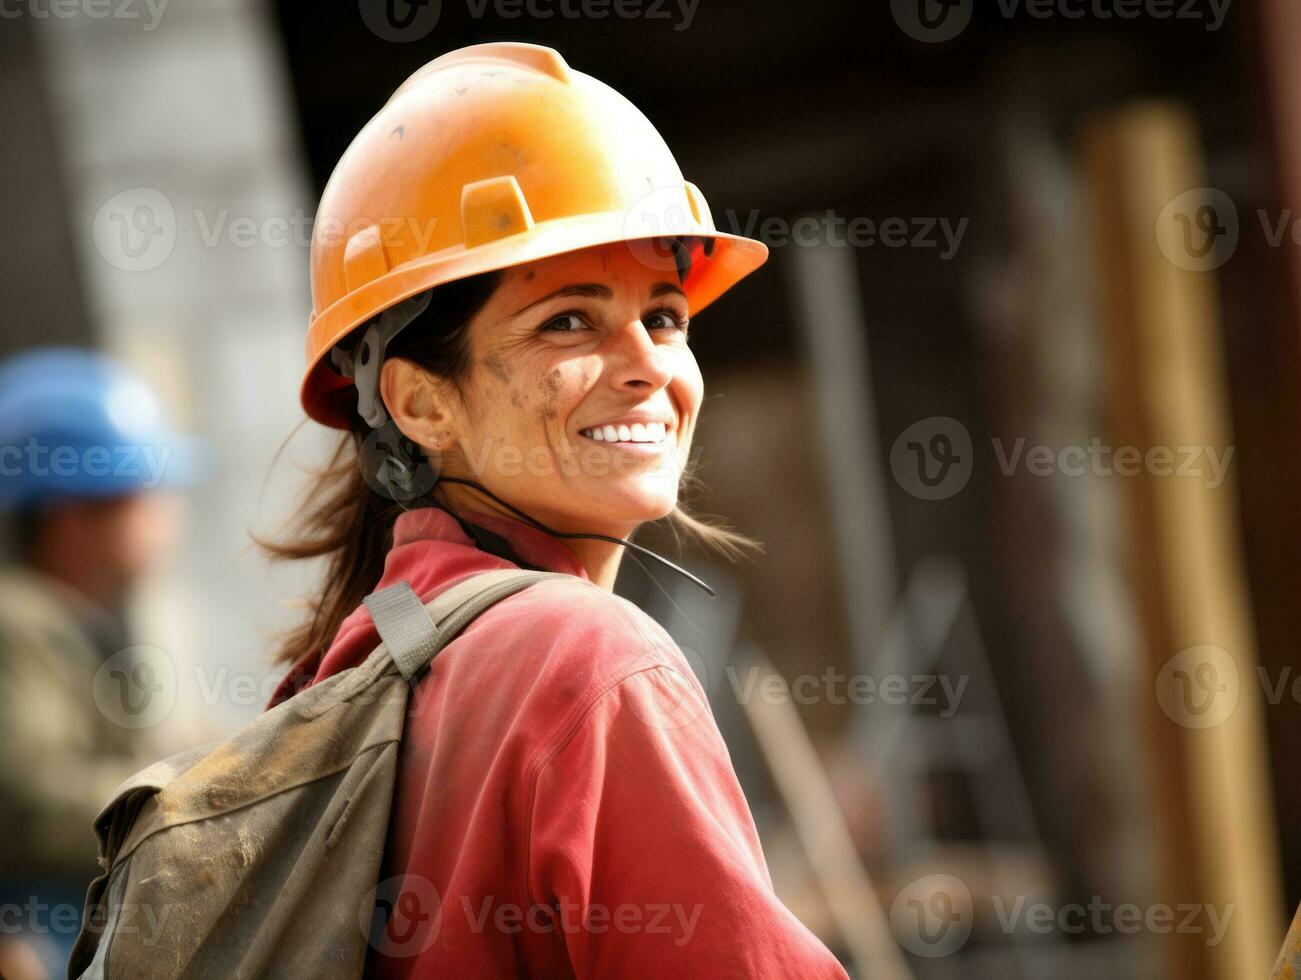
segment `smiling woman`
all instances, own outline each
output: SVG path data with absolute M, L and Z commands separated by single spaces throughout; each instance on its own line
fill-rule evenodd
M 764 261 L 764 245 L 715 230 L 702 194 L 683 178 L 661 137 L 639 111 L 607 86 L 570 68 L 554 50 L 524 44 L 490 44 L 455 51 L 417 71 L 354 141 L 325 189 L 316 227 L 356 230 L 346 241 L 319 232 L 312 251 L 313 311 L 302 397 L 309 416 L 347 432 L 311 496 L 297 540 L 263 543 L 278 558 L 328 557 L 328 570 L 313 613 L 279 652 L 294 665 L 268 707 L 361 664 L 381 640 L 368 594 L 405 582 L 426 603 L 481 573 L 526 569 L 556 574 L 485 609 L 440 652 L 411 695 L 380 882 L 398 882 L 387 915 L 413 895 L 433 895 L 441 911 L 422 928 L 389 929 L 372 947 L 366 975 L 846 977 L 838 962 L 774 895 L 755 826 L 702 688 L 672 637 L 641 610 L 612 593 L 620 562 L 639 526 L 664 518 L 732 557 L 754 543 L 734 532 L 690 517 L 679 504 L 705 387 L 689 343 L 690 318 Z

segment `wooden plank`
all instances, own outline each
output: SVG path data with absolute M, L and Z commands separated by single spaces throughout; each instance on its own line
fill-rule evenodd
M 1204 934 L 1174 932 L 1169 938 L 1171 975 L 1229 980 L 1268 974 L 1281 935 L 1279 874 L 1263 733 L 1263 694 L 1242 566 L 1233 477 L 1213 488 L 1205 478 L 1159 474 L 1145 466 L 1142 474 L 1126 479 L 1133 579 L 1146 652 L 1146 691 L 1166 695 L 1143 700 L 1150 737 L 1143 753 L 1150 767 L 1159 824 L 1167 830 L 1158 903 L 1207 903 L 1231 917 L 1222 942 L 1212 946 Z M 1211 447 L 1222 456 L 1231 444 L 1212 254 L 1200 257 L 1199 221 L 1200 199 L 1185 199 L 1173 211 L 1168 204 L 1205 183 L 1195 127 L 1187 113 L 1175 105 L 1149 102 L 1098 122 L 1085 137 L 1101 311 L 1107 340 L 1108 400 L 1113 444 L 1151 448 Z M 1219 701 L 1214 724 L 1198 728 L 1198 718 L 1170 716 L 1171 684 L 1187 683 L 1197 664 L 1179 681 L 1168 665 L 1177 654 L 1210 646 L 1224 651 L 1219 667 L 1236 677 L 1236 702 Z M 1228 687 L 1221 693 L 1189 692 L 1195 696 L 1232 698 Z
M 859 976 L 883 980 L 911 980 L 912 975 L 894 938 L 876 891 L 862 863 L 826 773 L 793 701 L 754 697 L 741 700 L 781 796 L 824 893 L 839 932 L 855 960 Z M 760 676 L 756 689 L 762 689 L 765 677 L 775 672 L 765 656 L 754 655 Z

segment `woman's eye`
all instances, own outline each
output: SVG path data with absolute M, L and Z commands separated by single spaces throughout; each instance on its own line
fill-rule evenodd
M 689 321 L 685 318 L 681 318 L 671 311 L 663 310 L 655 313 L 646 318 L 643 322 L 648 329 L 678 329 L 686 331 Z
M 574 332 L 583 328 L 584 324 L 581 318 L 576 314 L 566 313 L 553 318 L 544 325 L 543 329 L 548 331 L 563 332 Z

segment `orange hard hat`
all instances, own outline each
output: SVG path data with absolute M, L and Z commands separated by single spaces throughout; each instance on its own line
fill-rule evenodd
M 609 86 L 569 67 L 556 50 L 527 43 L 486 43 L 459 49 L 433 60 L 411 76 L 357 136 L 338 163 L 323 193 L 314 224 L 310 263 L 313 306 L 306 344 L 308 366 L 300 395 L 307 415 L 326 425 L 347 429 L 357 397 L 349 378 L 335 371 L 329 355 L 335 346 L 395 304 L 448 282 L 596 245 L 672 237 L 691 242 L 692 259 L 683 284 L 692 312 L 698 312 L 765 261 L 769 250 L 759 241 L 717 231 L 704 196 L 684 177 L 662 137 L 638 109 Z

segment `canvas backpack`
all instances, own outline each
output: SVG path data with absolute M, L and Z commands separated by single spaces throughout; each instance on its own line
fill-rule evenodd
M 328 677 L 259 716 L 230 739 L 194 748 L 148 767 L 120 785 L 94 822 L 104 873 L 90 884 L 80 933 L 69 962 L 69 978 L 359 977 L 371 946 L 382 949 L 392 900 L 377 892 L 409 694 L 435 655 L 478 615 L 498 601 L 544 579 L 568 576 L 510 569 L 474 574 L 423 606 L 405 581 L 365 599 L 382 641 L 362 664 Z

